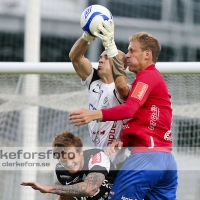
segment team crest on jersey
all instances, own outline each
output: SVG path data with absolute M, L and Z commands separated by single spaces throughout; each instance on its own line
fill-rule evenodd
M 142 99 L 144 96 L 148 88 L 148 85 L 147 84 L 142 82 L 138 82 L 134 90 L 131 95 L 131 97 L 134 97 L 140 100 L 142 100 Z
M 82 180 L 84 181 L 86 177 L 86 174 L 83 174 Z
M 103 104 L 106 104 L 108 102 L 108 98 L 106 96 L 103 101 Z
M 169 130 L 165 133 L 164 138 L 165 140 L 170 141 L 172 142 L 173 136 L 172 138 L 172 134 L 170 130 Z
M 101 163 L 102 159 L 101 157 L 101 153 L 98 153 L 92 157 L 92 164 L 99 163 Z
M 106 96 L 103 101 L 103 105 L 101 105 L 101 108 L 107 108 L 108 106 L 108 98 Z

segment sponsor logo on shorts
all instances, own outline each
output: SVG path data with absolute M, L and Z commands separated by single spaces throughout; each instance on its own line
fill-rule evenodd
M 92 164 L 99 163 L 101 162 L 102 158 L 101 157 L 101 153 L 98 153 L 92 157 Z
M 132 198 L 128 198 L 123 196 L 122 195 L 121 200 L 134 200 Z
M 148 85 L 142 82 L 138 82 L 134 90 L 131 95 L 131 97 L 138 98 L 136 99 L 142 100 L 142 99 L 144 96 L 147 90 L 148 86 Z

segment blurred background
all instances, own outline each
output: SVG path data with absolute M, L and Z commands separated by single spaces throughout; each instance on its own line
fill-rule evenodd
M 41 26 L 40 59 L 41 62 L 66 62 L 70 61 L 68 55 L 70 48 L 75 41 L 82 33 L 80 26 L 80 15 L 87 6 L 94 4 L 98 4 L 106 6 L 114 16 L 115 24 L 115 39 L 118 47 L 126 52 L 128 41 L 128 37 L 134 33 L 143 30 L 149 32 L 158 38 L 162 45 L 162 52 L 158 60 L 163 62 L 170 61 L 200 61 L 200 44 L 199 40 L 200 26 L 200 0 L 131 0 L 127 1 L 121 0 L 40 0 L 40 7 Z M 0 36 L 1 40 L 0 61 L 24 61 L 24 47 L 25 21 L 27 2 L 30 0 L 0 0 Z M 91 60 L 96 62 L 100 52 L 104 49 L 99 41 L 95 41 L 94 48 L 89 48 L 88 55 Z M 29 23 L 35 23 L 34 20 Z
M 85 146 L 91 145 L 87 126 L 75 127 L 69 124 L 68 118 L 69 112 L 82 107 L 87 107 L 87 92 L 85 87 L 81 86 L 79 77 L 75 73 L 53 74 L 43 73 L 38 75 L 25 73 L 1 73 L 1 68 L 10 63 L 14 69 L 21 66 L 23 62 L 35 62 L 46 63 L 47 69 L 51 62 L 55 68 L 61 63 L 66 63 L 66 70 L 70 65 L 69 52 L 73 44 L 82 34 L 80 23 L 80 15 L 87 6 L 94 4 L 99 4 L 108 8 L 113 15 L 115 24 L 115 40 L 118 48 L 126 52 L 128 45 L 128 37 L 139 31 L 146 31 L 157 37 L 162 46 L 162 50 L 158 62 L 162 63 L 181 62 L 185 62 L 190 69 L 192 63 L 200 67 L 200 0 L 72 0 L 0 0 L 0 129 L 0 147 L 19 147 L 28 146 L 51 147 L 51 142 L 55 135 L 65 129 L 75 132 L 82 137 Z M 174 136 L 173 141 L 174 151 L 179 167 L 179 185 L 177 193 L 177 199 L 186 200 L 200 200 L 200 79 L 199 71 L 187 74 L 180 70 L 177 74 L 169 73 L 163 75 L 168 84 L 172 96 L 173 110 L 173 124 L 172 128 Z M 53 172 L 49 170 L 38 171 L 4 170 L 0 167 L 0 200 L 8 199 L 17 200 L 51 200 L 56 199 L 56 195 L 42 194 L 29 188 L 23 188 L 18 184 L 22 181 L 36 180 L 45 184 L 53 184 Z M 99 55 L 104 50 L 100 40 L 96 39 L 90 46 L 85 55 L 93 62 L 98 62 Z M 128 83 L 132 82 L 135 74 L 128 74 Z

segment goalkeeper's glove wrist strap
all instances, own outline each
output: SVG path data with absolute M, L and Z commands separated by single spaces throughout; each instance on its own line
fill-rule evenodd
M 94 40 L 95 38 L 87 33 L 85 32 L 83 32 L 82 37 L 85 41 L 90 42 Z
M 118 55 L 118 50 L 115 44 L 105 47 L 105 50 L 108 57 L 109 58 L 116 57 L 114 56 Z

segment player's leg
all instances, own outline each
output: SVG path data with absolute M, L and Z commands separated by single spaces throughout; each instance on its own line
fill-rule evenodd
M 162 162 L 166 163 L 167 169 L 164 171 L 162 179 L 159 181 L 158 182 L 156 186 L 149 192 L 144 200 L 161 200 L 159 199 L 166 200 L 176 200 L 176 193 L 178 184 L 177 165 L 172 154 L 164 154 L 166 155 L 162 156 Z
M 118 199 L 122 199 L 124 196 L 124 199 L 134 199 L 141 200 L 145 198 L 146 197 L 147 199 L 147 194 L 153 189 L 162 178 L 164 176 L 166 169 L 166 164 L 163 160 L 163 155 L 169 154 L 167 153 L 157 152 L 155 153 L 142 153 L 132 154 L 127 160 L 124 164 L 119 173 L 115 181 L 110 193 L 110 198 L 111 200 Z M 151 200 L 155 199 L 151 198 Z
M 122 167 L 119 172 L 112 188 L 109 196 L 109 200 L 123 199 L 133 199 L 142 200 L 146 195 L 150 189 L 149 182 L 149 180 L 155 179 L 153 174 L 151 170 L 146 170 L 149 169 L 148 165 L 151 165 L 152 159 L 148 156 L 152 154 L 146 153 L 136 153 L 131 155 L 130 155 L 128 159 L 127 159 Z

